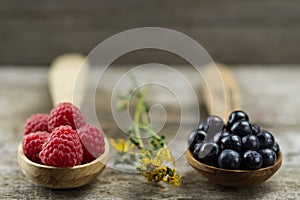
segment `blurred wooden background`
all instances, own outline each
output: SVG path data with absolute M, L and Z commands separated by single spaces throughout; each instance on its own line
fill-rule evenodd
M 122 1 L 108 0 L 92 0 L 88 1 L 80 0 L 55 0 L 51 1 L 41 0 L 29 0 L 25 1 L 11 0 L 0 0 L 0 64 L 30 64 L 37 65 L 50 63 L 54 57 L 67 52 L 77 52 L 86 54 L 102 41 L 115 34 L 128 29 L 146 26 L 153 26 L 169 28 L 185 33 L 195 39 L 205 47 L 215 61 L 231 64 L 243 63 L 248 64 L 300 63 L 300 1 L 292 0 L 249 0 L 245 1 L 233 0 L 183 0 L 155 0 L 151 1 L 131 0 Z M 134 52 L 120 58 L 116 63 L 124 64 L 153 62 L 179 64 L 186 62 L 174 55 L 164 52 L 152 50 Z

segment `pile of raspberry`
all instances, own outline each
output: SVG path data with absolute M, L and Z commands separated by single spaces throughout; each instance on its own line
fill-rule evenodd
M 24 153 L 27 158 L 34 162 L 51 166 L 60 167 L 71 167 L 91 162 L 104 153 L 104 133 L 96 127 L 87 123 L 80 111 L 77 107 L 70 103 L 65 102 L 59 104 L 54 108 L 51 111 L 49 115 L 45 114 L 36 114 L 27 119 L 24 129 L 24 137 L 22 143 Z

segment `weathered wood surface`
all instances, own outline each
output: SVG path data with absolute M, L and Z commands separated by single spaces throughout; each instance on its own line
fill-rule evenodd
M 299 168 L 300 160 L 300 134 L 300 130 L 298 110 L 300 110 L 300 83 L 299 79 L 300 67 L 294 66 L 256 66 L 242 68 L 238 67 L 232 69 L 239 82 L 243 101 L 242 106 L 250 115 L 252 120 L 261 124 L 273 132 L 281 146 L 283 153 L 283 164 L 279 172 L 267 182 L 252 188 L 237 189 L 224 187 L 213 184 L 207 180 L 187 164 L 184 155 L 178 161 L 178 169 L 183 176 L 183 182 L 182 187 L 174 189 L 164 184 L 155 184 L 147 182 L 142 176 L 117 171 L 108 167 L 94 182 L 81 188 L 70 190 L 51 190 L 32 184 L 21 172 L 17 164 L 17 146 L 22 138 L 23 125 L 27 117 L 34 113 L 49 112 L 52 104 L 49 95 L 47 81 L 47 68 L 38 68 L 4 67 L 0 69 L 0 154 L 0 199 L 137 199 L 250 199 L 300 199 L 300 172 Z M 117 79 L 120 74 L 126 72 L 126 68 L 111 68 L 103 78 L 104 85 L 102 91 L 97 92 L 97 109 L 102 111 L 102 126 L 105 131 L 117 133 L 118 129 L 112 126 L 113 119 L 110 113 L 110 107 L 104 99 L 108 92 L 112 81 Z M 188 77 L 197 89 L 199 81 L 193 70 L 187 67 L 177 69 Z M 175 130 L 178 122 L 178 112 L 175 108 L 170 114 L 168 131 Z M 195 124 L 186 124 L 187 131 L 194 128 Z M 186 103 L 190 102 L 187 96 Z M 169 107 L 174 108 L 170 102 Z M 183 138 L 182 145 L 186 143 Z
M 0 64 L 50 64 L 55 57 L 66 52 L 77 52 L 86 54 L 98 44 L 107 38 L 122 31 L 139 27 L 152 26 L 170 28 L 184 33 L 192 37 L 205 47 L 215 60 L 226 63 L 299 63 L 300 59 L 298 55 L 300 44 L 299 32 L 300 28 L 300 2 L 293 0 L 272 0 L 262 1 L 258 0 L 246 1 L 232 0 L 226 1 L 220 0 L 214 1 L 200 0 L 170 0 L 164 1 L 156 0 L 143 2 L 139 0 L 121 1 L 117 0 L 87 1 L 81 0 L 39 1 L 29 0 L 25 2 L 14 0 L 0 0 Z M 158 60 L 170 63 L 185 62 L 172 54 L 152 51 L 141 51 L 132 53 L 120 59 L 119 63 L 140 63 Z

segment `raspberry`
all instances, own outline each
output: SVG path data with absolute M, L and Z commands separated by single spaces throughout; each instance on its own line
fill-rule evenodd
M 89 125 L 87 125 L 77 130 L 80 138 L 83 149 L 83 163 L 87 163 L 92 161 L 99 156 L 104 153 L 105 147 L 103 132 L 96 127 Z
M 59 167 L 72 167 L 81 163 L 83 156 L 83 152 L 79 137 L 76 131 L 71 128 L 73 127 L 66 125 L 68 126 L 62 126 L 55 128 L 53 132 L 50 135 L 49 139 L 43 144 L 42 149 L 39 155 L 42 163 L 48 165 Z
M 70 103 L 66 102 L 65 102 L 57 105 L 56 107 L 51 110 L 50 115 L 48 121 L 48 128 L 51 132 L 52 131 L 57 127 L 61 126 L 62 125 L 69 125 L 75 130 L 85 125 L 86 123 L 84 118 L 81 113 L 79 109 Z
M 27 134 L 39 131 L 45 131 L 49 132 L 48 127 L 48 115 L 44 114 L 37 114 L 28 118 L 25 124 L 24 129 L 24 135 L 28 135 Z
M 22 143 L 23 147 L 23 151 L 26 157 L 32 161 L 37 163 L 41 163 L 41 161 L 39 157 L 39 153 L 41 152 L 42 148 L 42 146 L 50 135 L 48 132 L 44 131 L 40 131 L 38 132 L 32 133 L 25 135 L 23 140 Z

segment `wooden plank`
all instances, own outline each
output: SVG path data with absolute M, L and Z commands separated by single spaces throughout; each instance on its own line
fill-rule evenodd
M 7 40 L 1 43 L 0 50 L 1 62 L 19 64 L 23 62 L 29 64 L 50 63 L 53 58 L 66 52 L 77 52 L 86 54 L 102 41 L 111 36 L 126 29 L 126 27 L 122 27 L 109 31 L 98 30 L 90 31 L 82 31 L 89 25 L 78 25 L 75 29 L 75 24 L 67 27 L 64 23 L 54 22 L 46 24 L 42 21 L 33 23 L 29 21 L 17 26 L 8 23 L 6 27 L 11 27 L 13 34 L 5 34 L 5 30 L 2 29 L 2 36 Z M 206 48 L 214 60 L 221 62 L 234 63 L 274 63 L 278 62 L 293 63 L 298 62 L 298 46 L 300 46 L 300 39 L 298 36 L 300 33 L 300 28 L 290 29 L 290 33 L 281 30 L 267 29 L 262 30 L 252 29 L 237 29 L 225 28 L 221 30 L 209 30 L 202 28 L 186 28 L 185 30 L 175 27 L 168 27 L 182 31 L 195 39 Z M 120 64 L 125 63 L 129 64 L 134 63 L 146 63 L 155 60 L 160 63 L 185 64 L 185 61 L 169 53 L 165 53 L 160 51 L 145 50 L 140 52 L 133 52 L 118 61 Z M 23 27 L 31 27 L 30 30 L 23 29 L 22 35 L 17 35 L 20 31 L 18 26 Z M 73 41 L 82 41 L 84 44 Z M 128 28 L 134 28 L 133 25 Z M 46 34 L 51 33 L 51 35 Z
M 299 154 L 300 148 L 299 144 L 300 136 L 299 116 L 296 111 L 300 109 L 300 101 L 296 94 L 300 88 L 299 81 L 300 67 L 296 66 L 285 65 L 279 66 L 245 66 L 232 68 L 241 89 L 242 106 L 249 114 L 252 120 L 259 123 L 268 128 L 275 136 L 280 145 L 283 152 L 283 165 L 276 175 L 265 183 L 253 188 L 237 189 L 227 188 L 210 183 L 197 172 L 188 165 L 184 155 L 177 160 L 178 171 L 183 175 L 183 186 L 175 190 L 164 184 L 156 184 L 147 182 L 141 175 L 121 172 L 108 167 L 93 183 L 81 188 L 70 190 L 50 190 L 35 185 L 28 181 L 18 167 L 16 157 L 18 144 L 22 138 L 22 131 L 25 120 L 31 113 L 47 112 L 51 109 L 51 104 L 47 86 L 47 68 L 28 67 L 24 69 L 20 67 L 0 67 L 0 104 L 1 108 L 0 117 L 0 199 L 113 199 L 133 199 L 138 196 L 142 199 L 237 199 L 245 198 L 250 199 L 297 199 L 300 195 L 299 190 L 300 184 L 298 167 L 300 160 Z M 119 68 L 110 67 L 102 81 L 106 82 L 97 93 L 96 101 L 97 111 L 101 114 L 105 132 L 120 134 L 119 130 L 112 125 L 113 119 L 110 113 L 110 105 L 106 99 L 110 98 L 109 92 L 115 81 L 128 70 L 128 66 Z M 193 69 L 186 66 L 174 68 L 190 80 L 196 91 L 199 89 L 199 78 Z M 172 132 L 176 131 L 180 115 L 171 100 L 166 108 L 171 108 L 168 130 Z M 152 96 L 153 102 L 164 94 L 160 93 Z M 186 124 L 185 129 L 189 130 L 198 125 Z M 184 137 L 179 143 L 181 147 L 187 144 Z M 185 103 L 190 103 L 189 97 L 186 97 Z
M 299 65 L 275 65 L 271 66 L 255 65 L 240 65 L 233 68 L 233 72 L 237 79 L 241 94 L 242 102 L 242 108 L 249 112 L 252 120 L 260 123 L 268 127 L 283 127 L 296 126 L 300 120 L 300 116 L 295 111 L 300 109 L 300 98 L 296 95 L 299 90 L 299 80 L 300 70 Z M 47 79 L 47 67 L 42 67 L 38 68 L 34 67 L 19 68 L 13 67 L 1 67 L 0 80 L 1 108 L 0 117 L 0 121 L 22 120 L 24 121 L 30 114 L 40 112 L 48 112 L 52 105 L 48 90 Z M 101 107 L 110 108 L 110 101 L 100 97 L 103 95 L 110 95 L 115 83 L 131 66 L 127 66 L 119 68 L 111 66 L 101 79 L 101 92 L 97 93 L 98 111 Z M 191 66 L 180 67 L 172 66 L 188 78 L 196 91 L 200 91 L 201 77 L 193 70 Z M 154 94 L 151 100 L 160 99 L 160 94 Z M 146 69 L 145 73 L 140 75 L 146 77 L 151 71 L 151 69 Z M 177 102 L 171 101 L 166 105 L 173 106 Z M 22 101 L 18 100 L 16 103 L 10 99 L 18 99 L 23 96 Z M 109 111 L 104 110 L 104 115 L 108 115 Z M 189 98 L 187 98 L 185 103 L 190 103 Z M 172 76 L 167 78 L 172 80 Z M 198 97 L 201 102 L 201 96 Z
M 87 3 L 80 0 L 70 1 L 31 1 L 21 2 L 14 0 L 1 0 L 0 5 L 0 64 L 49 64 L 54 57 L 67 52 L 77 52 L 86 54 L 96 45 L 107 38 L 122 31 L 132 28 L 147 26 L 154 26 L 170 28 L 180 31 L 192 37 L 203 45 L 216 61 L 228 63 L 296 63 L 300 61 L 298 54 L 300 43 L 299 33 L 300 29 L 300 17 L 299 13 L 300 3 L 292 0 L 284 1 L 242 1 L 232 0 L 224 2 L 220 0 L 213 2 L 205 0 L 199 1 L 175 1 L 169 0 L 162 2 L 158 0 L 143 2 L 137 0 L 125 1 L 91 1 Z M 148 62 L 151 53 L 138 53 L 134 56 L 124 57 L 119 63 L 135 63 Z M 178 64 L 186 64 L 183 60 L 165 54 L 161 56 L 157 53 L 157 59 L 163 62 Z
M 125 19 L 137 20 L 138 21 L 150 19 L 158 21 L 160 16 L 167 18 L 171 19 L 175 17 L 184 20 L 191 20 L 204 19 L 208 21 L 227 21 L 229 20 L 237 22 L 240 20 L 261 20 L 261 17 L 265 17 L 261 23 L 270 22 L 275 19 L 284 21 L 286 18 L 293 19 L 290 23 L 299 19 L 298 11 L 299 1 L 289 0 L 284 1 L 276 0 L 258 1 L 260 0 L 248 1 L 243 1 L 229 0 L 225 2 L 221 0 L 217 0 L 213 2 L 206 0 L 197 1 L 199 0 L 178 1 L 168 0 L 162 2 L 158 0 L 143 2 L 135 0 L 130 0 L 126 2 L 115 0 L 105 0 L 100 2 L 96 0 L 92 0 L 83 4 L 83 0 L 75 0 L 71 3 L 67 0 L 46 2 L 48 1 L 41 1 L 37 2 L 33 0 L 26 1 L 26 3 L 15 0 L 2 0 L 0 3 L 1 16 L 16 17 L 22 19 L 24 16 L 36 18 L 34 14 L 39 14 L 42 16 L 47 16 L 51 18 L 59 18 L 62 16 L 69 16 L 76 13 L 78 17 L 84 17 L 91 18 L 94 16 L 108 16 L 117 19 L 120 17 L 125 17 Z M 151 11 L 159 16 L 149 15 Z M 138 16 L 139 13 L 141 18 L 133 18 L 133 16 Z M 281 15 L 277 15 L 279 11 L 281 11 Z M 183 16 L 183 9 L 186 11 Z M 141 9 L 141 5 L 146 9 Z M 240 16 L 240 19 L 235 18 Z M 171 13 L 167 11 L 172 11 L 172 15 Z M 111 19 L 106 20 L 111 21 Z

